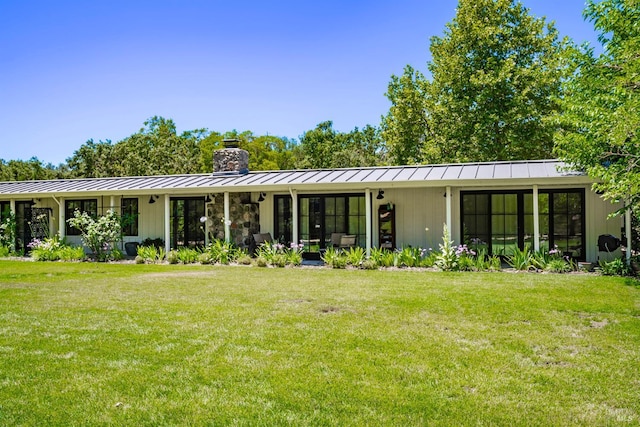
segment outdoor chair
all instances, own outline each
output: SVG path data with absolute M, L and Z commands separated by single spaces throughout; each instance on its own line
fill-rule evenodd
M 343 235 L 342 237 L 341 235 L 339 247 L 342 249 L 347 249 L 352 248 L 356 246 L 356 240 L 357 236 L 355 235 Z
M 331 233 L 331 241 L 330 243 L 332 248 L 339 248 L 341 243 L 341 239 L 344 235 L 345 237 L 345 233 Z

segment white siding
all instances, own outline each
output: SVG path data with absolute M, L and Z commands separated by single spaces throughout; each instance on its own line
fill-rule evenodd
M 444 188 L 412 189 L 401 189 L 385 188 L 384 199 L 378 201 L 374 196 L 373 205 L 374 220 L 373 224 L 374 230 L 373 236 L 374 240 L 374 246 L 379 246 L 379 242 L 377 214 L 379 206 L 389 203 L 394 203 L 396 228 L 396 246 L 400 248 L 407 246 L 437 249 L 442 239 L 443 226 L 445 221 L 445 205 Z

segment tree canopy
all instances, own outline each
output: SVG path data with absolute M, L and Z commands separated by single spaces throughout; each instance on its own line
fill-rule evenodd
M 367 125 L 361 131 L 357 127 L 348 133 L 343 133 L 333 130 L 333 121 L 325 121 L 318 124 L 315 129 L 306 132 L 301 136 L 300 145 L 296 166 L 300 168 L 339 168 L 348 167 L 371 166 L 383 164 L 385 157 L 384 143 L 377 128 Z
M 423 162 L 489 161 L 546 158 L 552 155 L 554 124 L 548 119 L 557 111 L 562 79 L 566 72 L 565 54 L 569 41 L 559 39 L 555 27 L 541 18 L 534 18 L 521 3 L 513 0 L 460 0 L 456 15 L 447 25 L 443 36 L 431 38 L 432 61 L 427 65 L 432 77 L 430 82 L 409 66 L 402 77 L 393 76 L 387 94 L 392 106 L 382 125 L 384 137 L 391 148 L 394 163 Z
M 638 209 L 640 205 L 640 2 L 636 0 L 603 0 L 598 2 L 590 0 L 584 12 L 585 18 L 593 23 L 604 51 L 598 56 L 594 55 L 593 48 L 586 46 L 574 52 L 575 74 L 566 84 L 566 95 L 563 100 L 566 112 L 558 116 L 560 130 L 556 135 L 556 154 L 574 167 L 585 171 L 599 182 L 595 188 L 604 192 L 605 198 L 624 201 Z

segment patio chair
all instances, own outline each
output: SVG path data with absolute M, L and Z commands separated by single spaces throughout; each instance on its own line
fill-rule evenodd
M 356 246 L 356 240 L 357 236 L 355 235 L 342 235 L 340 239 L 340 243 L 339 247 L 342 249 L 347 249 L 352 248 Z
M 341 243 L 341 238 L 347 233 L 331 233 L 331 241 L 330 243 L 332 248 L 339 248 Z

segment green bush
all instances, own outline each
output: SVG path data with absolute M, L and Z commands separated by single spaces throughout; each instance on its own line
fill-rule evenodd
M 0 248 L 0 257 L 6 257 L 10 256 L 11 252 L 11 248 L 7 246 L 1 245 Z
M 546 264 L 544 271 L 552 273 L 565 273 L 573 271 L 571 264 L 562 259 L 553 258 L 549 260 Z
M 246 253 L 241 253 L 243 254 L 239 255 L 236 261 L 238 264 L 243 265 L 251 265 L 252 261 L 252 258 Z
M 177 264 L 179 261 L 178 252 L 174 250 L 170 250 L 166 255 L 167 262 L 170 264 Z
M 599 270 L 602 275 L 613 276 L 625 276 L 631 274 L 631 270 L 624 260 L 620 258 L 617 258 L 609 262 L 602 260 L 599 263 Z
M 378 269 L 378 266 L 376 262 L 370 259 L 365 259 L 361 264 L 361 268 L 367 270 L 374 270 Z
M 533 258 L 528 245 L 525 245 L 525 248 L 521 251 L 518 247 L 514 248 L 513 254 L 506 258 L 508 264 L 513 268 L 517 270 L 524 271 L 528 271 L 533 270 L 536 268 L 533 262 Z
M 262 256 L 258 256 L 257 258 L 256 256 L 255 262 L 256 266 L 261 267 L 267 267 L 269 263 L 268 264 L 268 260 L 264 257 Z
M 346 259 L 347 264 L 356 267 L 360 267 L 365 258 L 364 248 L 360 247 L 353 247 L 344 252 Z
M 198 259 L 199 253 L 197 250 L 190 248 L 183 247 L 178 249 L 177 253 L 177 257 L 179 261 L 183 264 L 190 264 L 195 263 Z

